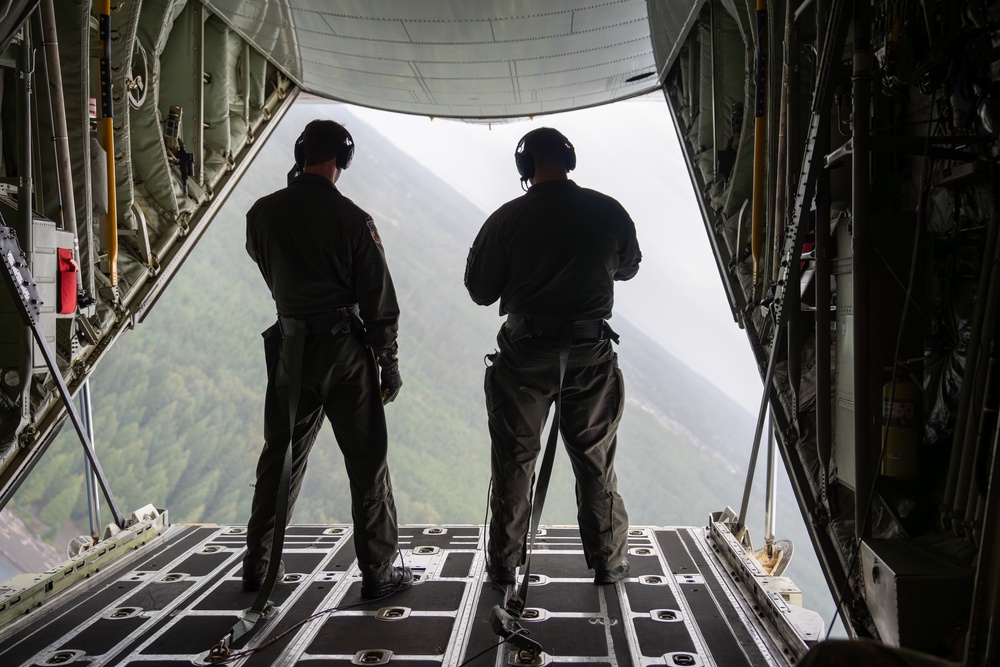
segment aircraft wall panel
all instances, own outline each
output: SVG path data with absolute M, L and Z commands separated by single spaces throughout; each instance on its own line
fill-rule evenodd
M 195 162 L 195 175 L 202 166 L 202 135 L 203 107 L 199 105 L 198 88 L 202 86 L 200 62 L 194 62 L 194 54 L 203 52 L 203 45 L 199 37 L 198 15 L 190 4 L 178 16 L 172 27 L 160 59 L 159 95 L 158 100 L 160 122 L 166 121 L 172 105 L 176 105 L 182 108 L 179 136 L 187 151 L 193 154 Z M 168 166 L 170 185 L 179 212 L 194 210 L 196 204 L 184 195 L 178 167 Z M 197 181 L 197 175 L 190 180 Z
M 57 228 L 55 221 L 35 216 L 32 221 L 31 238 L 31 248 L 22 245 L 22 250 L 28 254 L 31 276 L 42 303 L 39 308 L 39 324 L 51 352 L 55 353 L 57 349 L 56 338 L 58 275 L 57 249 L 73 247 L 73 234 Z M 29 330 L 25 328 L 16 302 L 4 284 L 0 289 L 0 361 L 0 367 L 17 368 L 27 360 L 27 344 L 30 339 L 31 351 L 30 364 L 32 373 L 48 371 L 46 361 Z M 14 201 L 5 197 L 0 202 L 0 210 L 6 223 L 15 228 L 18 212 Z M 18 243 L 24 243 L 23 236 Z
M 60 64 L 62 69 L 64 98 L 67 111 L 67 125 L 74 187 L 79 246 L 79 255 L 84 289 L 91 295 L 94 289 L 93 280 L 94 249 L 90 232 L 92 217 L 90 155 L 90 122 L 87 110 L 90 95 L 89 18 L 91 3 L 86 1 L 78 1 L 74 7 L 67 1 L 55 15 L 60 46 Z
M 49 350 L 55 354 L 56 348 L 56 325 L 58 264 L 57 248 L 71 248 L 73 244 L 73 234 L 56 228 L 56 223 L 50 220 L 35 218 L 32 226 L 31 273 L 42 302 L 40 309 L 40 322 Z M 32 366 L 35 371 L 46 371 L 47 367 L 44 356 L 34 339 L 32 345 Z
M 138 42 L 147 49 L 148 66 L 147 95 L 142 107 L 132 110 L 131 119 L 133 130 L 131 137 L 133 167 L 137 176 L 143 182 L 142 193 L 158 208 L 172 218 L 179 213 L 169 173 L 170 169 L 163 143 L 161 118 L 165 119 L 167 114 L 160 112 L 160 99 L 161 55 L 169 37 L 170 31 L 183 6 L 182 2 L 170 1 L 152 2 L 146 1 L 140 18 L 137 35 Z M 168 63 L 168 73 L 174 67 Z
M 882 641 L 891 646 L 902 646 L 939 656 L 947 651 L 947 634 L 949 629 L 960 627 L 964 621 L 963 615 L 969 605 L 970 575 L 955 565 L 930 555 L 909 543 L 891 539 L 868 539 L 860 545 L 864 585 L 874 621 Z
M 699 112 L 699 85 L 701 60 L 699 38 L 699 31 L 696 29 L 691 31 L 691 36 L 688 41 L 687 54 L 688 67 L 685 71 L 685 90 L 691 117 L 688 129 L 690 139 L 690 133 L 694 127 L 694 122 Z
M 745 102 L 747 93 L 748 73 L 746 55 L 747 46 L 742 41 L 738 25 L 726 14 L 719 12 L 721 46 L 722 56 L 718 74 L 722 80 L 722 97 L 719 118 L 725 128 L 724 137 L 728 139 L 730 122 L 734 105 Z
M 128 99 L 127 84 L 132 68 L 131 63 L 137 38 L 138 20 L 140 8 L 139 4 L 130 4 L 125 11 L 111 12 L 111 28 L 113 36 L 116 32 L 120 36 L 111 40 L 113 123 L 115 193 L 117 200 L 117 212 L 116 223 L 120 228 L 135 229 L 137 224 L 131 209 L 131 203 L 134 197 L 134 180 L 130 140 L 131 133 L 130 116 L 131 107 Z M 93 94 L 100 96 L 100 89 L 95 87 Z
M 704 0 L 691 0 L 684 2 L 673 0 L 669 2 L 648 2 L 648 11 L 651 42 L 654 48 L 657 68 L 663 78 L 683 49 L 690 48 L 690 30 L 700 7 L 704 4 Z M 688 72 L 685 68 L 681 72 Z
M 699 99 L 699 106 L 703 111 L 695 121 L 697 130 L 695 141 L 696 148 L 708 148 L 714 146 L 712 118 L 713 100 L 713 74 L 712 34 L 710 26 L 706 21 L 698 24 L 699 37 L 700 79 L 698 83 Z M 709 169 L 703 173 L 706 183 L 715 181 L 714 158 Z
M 236 59 L 239 55 L 231 50 L 228 39 L 229 29 L 222 21 L 215 17 L 209 17 L 205 25 L 205 71 L 208 78 L 204 87 L 204 93 L 206 162 L 211 158 L 223 157 L 231 151 L 230 108 L 230 91 L 232 87 L 231 79 L 236 74 Z M 211 180 L 211 174 L 206 174 L 206 181 Z
M 27 362 L 27 347 L 31 334 L 25 329 L 14 297 L 7 288 L 5 283 L 1 283 L 0 293 L 0 369 L 5 371 L 12 368 L 17 369 Z M 17 228 L 17 214 L 16 202 L 0 194 L 0 214 L 7 225 Z M 11 386 L 4 382 L 3 388 L 4 392 L 10 392 Z M 0 449 L 0 464 L 3 460 L 5 452 Z M 22 383 L 24 378 L 19 378 Z M 16 400 L 16 392 L 13 396 Z M 7 436 L 6 431 L 2 435 Z
M 269 7 L 270 3 L 257 0 L 211 0 L 203 3 L 210 7 L 218 14 L 224 14 L 233 23 L 240 26 L 241 31 L 253 23 L 261 23 L 277 17 L 271 15 Z
M 689 89 L 691 85 L 690 66 L 691 68 L 690 47 L 685 47 L 681 52 L 679 60 L 677 81 L 681 89 L 681 94 L 676 96 L 679 112 L 682 120 L 685 126 L 689 126 L 691 121 L 691 105 Z
M 836 259 L 831 270 L 836 279 L 837 308 L 836 313 L 836 327 L 833 337 L 835 342 L 834 371 L 834 411 L 832 429 L 832 453 L 838 480 L 853 490 L 856 486 L 855 461 L 854 400 L 854 340 L 853 277 L 850 250 L 853 246 L 848 224 L 843 220 L 837 229 L 837 247 L 844 256 Z
M 295 22 L 291 14 L 291 9 L 283 3 L 259 2 L 252 0 L 215 0 L 204 3 L 259 50 L 279 63 L 288 76 L 294 80 L 301 81 L 303 73 L 301 67 L 300 52 Z M 311 15 L 303 20 L 303 25 L 310 25 L 312 20 Z
M 251 124 L 256 123 L 259 119 L 266 104 L 267 96 L 267 74 L 270 66 L 264 55 L 251 48 L 250 57 L 251 85 L 250 92 Z
M 717 117 L 723 128 L 721 138 L 726 143 L 732 135 L 733 108 L 741 102 L 743 106 L 743 125 L 738 128 L 739 140 L 735 142 L 736 158 L 729 186 L 728 197 L 724 203 L 727 214 L 737 211 L 752 194 L 752 171 L 753 141 L 752 126 L 753 110 L 752 90 L 749 76 L 748 63 L 752 58 L 751 46 L 744 43 L 739 26 L 728 14 L 717 12 L 721 24 L 720 35 L 722 42 L 722 60 L 720 70 L 722 85 L 721 107 Z M 725 149 L 725 143 L 716 149 Z
M 227 50 L 234 54 L 232 58 L 234 71 L 229 78 L 227 95 L 229 102 L 230 146 L 234 153 L 242 149 L 247 138 L 248 123 L 249 118 L 244 116 L 244 102 L 249 92 L 245 88 L 245 74 L 248 63 L 243 60 L 245 43 L 235 31 L 228 30 L 227 35 Z

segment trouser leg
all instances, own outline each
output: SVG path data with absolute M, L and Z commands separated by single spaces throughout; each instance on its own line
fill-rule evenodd
M 570 369 L 562 398 L 561 432 L 575 473 L 579 527 L 588 566 L 598 570 L 612 569 L 620 564 L 627 551 L 628 516 L 622 499 L 617 490 L 617 479 L 614 466 L 617 442 L 617 432 L 624 406 L 624 385 L 618 363 L 614 360 L 597 366 Z
M 344 458 L 351 489 L 355 547 L 359 566 L 366 580 L 383 580 L 391 575 L 392 565 L 398 550 L 398 525 L 387 458 L 387 433 L 385 415 L 380 395 L 377 366 L 369 350 L 354 341 L 350 341 L 337 363 L 337 379 L 329 382 L 325 408 Z
M 258 460 L 251 516 L 247 528 L 247 562 L 268 561 L 273 536 L 278 489 L 286 448 L 289 438 L 288 397 L 286 390 L 279 391 L 277 380 L 277 351 L 269 346 L 276 343 L 265 340 L 265 353 L 268 369 L 268 382 L 265 396 L 264 427 L 265 443 Z M 309 453 L 323 424 L 323 412 L 315 397 L 303 390 L 297 412 L 298 418 L 291 441 L 292 467 L 290 479 L 287 520 L 290 520 L 304 478 Z
M 535 462 L 541 448 L 540 435 L 552 401 L 551 392 L 534 387 L 525 369 L 516 369 L 505 363 L 502 354 L 486 372 L 485 389 L 491 439 L 491 461 L 492 483 L 490 506 L 492 514 L 489 531 L 488 557 L 491 563 L 512 568 L 523 562 L 525 540 L 529 526 L 531 507 L 531 491 Z

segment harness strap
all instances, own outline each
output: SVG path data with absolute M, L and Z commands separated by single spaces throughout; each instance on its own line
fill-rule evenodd
M 280 566 L 288 514 L 290 482 L 293 458 L 291 444 L 294 434 L 297 409 L 300 397 L 305 341 L 308 329 L 306 321 L 289 318 L 279 318 L 282 336 L 276 383 L 280 384 L 283 369 L 288 390 L 289 438 L 284 444 L 284 454 L 277 492 L 275 518 L 270 557 L 264 582 L 253 604 L 230 631 L 227 644 L 231 644 L 253 629 L 257 621 L 265 615 Z
M 550 479 L 554 461 L 561 416 L 561 404 L 563 383 L 574 333 L 573 322 L 569 322 L 561 328 L 559 340 L 559 380 L 552 425 L 543 455 L 532 500 L 532 509 L 529 530 L 527 555 L 522 580 L 516 597 L 507 601 L 507 609 L 515 619 L 519 619 L 526 605 L 530 576 L 531 558 Z
M 350 331 L 352 324 L 364 329 L 360 317 L 358 304 L 336 309 L 330 313 L 304 320 L 278 315 L 277 319 L 283 335 L 288 331 L 294 331 L 297 322 L 304 322 L 306 334 L 314 334 L 330 333 L 335 335 L 344 332 Z
M 541 315 L 527 315 L 511 313 L 507 315 L 505 326 L 511 333 L 512 339 L 516 340 L 525 336 L 529 336 L 542 339 L 559 340 L 564 330 L 569 327 L 574 342 L 594 342 L 604 340 L 611 340 L 618 344 L 619 338 L 604 319 L 572 320 Z

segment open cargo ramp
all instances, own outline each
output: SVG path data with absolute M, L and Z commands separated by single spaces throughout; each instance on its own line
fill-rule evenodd
M 526 611 L 520 623 L 543 648 L 541 659 L 527 660 L 508 644 L 501 645 L 489 622 L 493 605 L 503 605 L 507 592 L 486 577 L 481 526 L 401 526 L 401 553 L 417 578 L 413 588 L 376 601 L 362 601 L 350 525 L 290 525 L 283 556 L 287 575 L 272 591 L 273 613 L 233 648 L 229 664 L 260 665 L 486 665 L 666 665 L 735 667 L 792 664 L 822 635 L 822 622 L 817 615 L 796 605 L 801 593 L 786 578 L 763 576 L 720 522 L 706 527 L 633 527 L 629 532 L 630 575 L 617 585 L 595 586 L 585 564 L 577 528 L 545 527 L 538 534 Z M 119 536 L 118 557 L 110 562 L 106 541 L 45 575 L 21 575 L 0 588 L 0 615 L 9 619 L 0 632 L 0 653 L 3 665 L 154 665 L 160 667 L 208 663 L 208 651 L 223 638 L 256 596 L 241 590 L 241 564 L 246 529 L 241 526 L 169 525 L 162 514 L 141 522 L 131 544 Z M 58 593 L 59 584 L 73 573 L 80 578 Z

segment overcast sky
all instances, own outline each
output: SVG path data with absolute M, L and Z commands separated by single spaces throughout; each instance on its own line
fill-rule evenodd
M 763 387 L 746 336 L 732 318 L 668 110 L 660 92 L 646 97 L 591 109 L 540 117 L 525 121 L 485 125 L 383 112 L 351 106 L 350 110 L 488 212 L 522 194 L 512 154 L 521 136 L 535 127 L 552 126 L 564 133 L 576 147 L 579 167 L 569 176 L 582 186 L 599 190 L 619 200 L 634 219 L 644 259 L 634 280 L 616 284 L 616 313 L 628 319 L 755 415 Z

